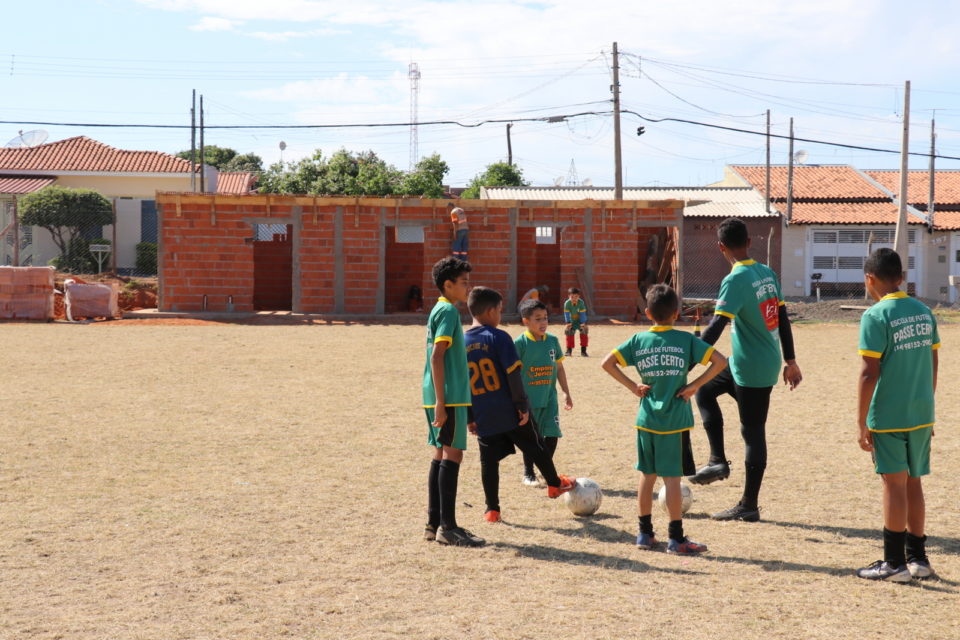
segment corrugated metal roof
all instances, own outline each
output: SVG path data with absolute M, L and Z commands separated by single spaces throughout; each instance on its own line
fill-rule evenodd
M 51 184 L 57 179 L 53 177 L 41 176 L 0 176 L 0 194 L 20 195 L 33 192 Z
M 26 148 L 0 148 L 0 170 L 19 171 L 138 173 L 191 173 L 191 162 L 172 155 L 155 151 L 134 151 L 120 150 L 84 136 L 79 136 L 55 142 Z
M 623 200 L 679 200 L 687 202 L 683 215 L 689 217 L 775 217 L 780 215 L 775 211 L 767 213 L 764 199 L 751 187 L 647 187 L 641 188 L 629 187 L 623 189 Z M 558 200 L 614 200 L 614 189 L 607 187 L 482 187 L 480 199 L 553 201 Z

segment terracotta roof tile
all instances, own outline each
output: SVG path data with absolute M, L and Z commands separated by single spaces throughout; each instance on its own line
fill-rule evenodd
M 793 194 L 794 199 L 838 200 L 843 199 L 885 199 L 890 197 L 871 183 L 850 166 L 815 166 L 802 165 L 794 167 Z M 763 195 L 765 189 L 765 165 L 735 165 L 730 167 Z M 771 167 L 771 199 L 787 199 L 787 189 L 788 167 L 780 165 Z
M 56 179 L 55 177 L 41 176 L 10 176 L 0 175 L 0 194 L 9 194 L 18 195 L 30 193 L 40 189 L 53 183 Z
M 220 172 L 217 179 L 217 193 L 226 194 L 245 194 L 251 192 L 257 180 L 257 174 L 250 172 Z
M 934 220 L 934 228 L 938 230 L 960 230 L 960 211 L 935 211 Z
M 898 206 L 890 202 L 794 202 L 791 222 L 795 224 L 896 224 L 898 216 Z M 908 213 L 908 222 L 919 224 L 923 222 L 920 218 Z M 785 206 L 780 206 L 781 210 L 785 212 Z
M 191 162 L 172 155 L 155 151 L 133 151 L 121 150 L 83 136 L 79 136 L 55 142 L 26 148 L 0 148 L 0 171 L 103 172 L 138 173 L 191 173 Z
M 960 170 L 944 171 L 935 171 L 935 204 L 960 204 Z M 927 205 L 929 184 L 927 171 L 920 170 L 908 171 L 908 200 L 909 204 Z M 899 194 L 900 175 L 899 171 L 877 170 L 868 170 L 864 172 L 894 194 Z

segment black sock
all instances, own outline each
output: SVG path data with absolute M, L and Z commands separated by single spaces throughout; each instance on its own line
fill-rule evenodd
M 524 476 L 528 478 L 535 478 L 534 465 L 533 459 L 531 455 L 523 451 Z
M 682 520 L 674 520 L 669 522 L 668 529 L 668 534 L 670 539 L 682 543 L 685 539 L 683 528 Z
M 898 532 L 894 532 L 884 528 L 883 531 L 884 553 L 884 560 L 891 565 L 895 567 L 900 567 L 906 564 L 905 549 L 906 531 Z
M 428 525 L 434 527 L 439 526 L 441 522 L 440 515 L 440 499 L 439 476 L 440 468 L 441 464 L 440 460 L 435 459 L 431 461 L 430 470 L 428 476 L 428 507 L 427 511 L 428 519 Z
M 491 510 L 500 511 L 499 496 L 499 462 L 481 460 L 481 479 L 484 492 L 487 511 Z
M 717 464 L 726 460 L 724 441 L 724 426 L 722 422 L 714 423 L 704 422 L 704 430 L 708 438 L 710 448 L 710 452 L 709 464 Z
M 455 511 L 456 505 L 458 478 L 460 464 L 447 459 L 440 462 L 440 467 L 438 480 L 440 497 L 440 510 L 441 524 L 447 528 L 457 528 Z
M 751 509 L 756 509 L 758 505 L 758 497 L 764 474 L 765 466 L 750 464 L 745 464 L 746 476 L 741 505 Z
M 684 476 L 693 476 L 696 472 L 696 467 L 693 455 L 691 442 L 690 429 L 682 432 L 681 448 L 682 472 Z
M 906 534 L 905 544 L 907 561 L 928 561 L 925 551 L 925 543 L 927 539 L 926 535 L 918 537 L 908 532 Z
M 654 537 L 654 530 L 652 524 L 652 517 L 651 513 L 646 515 L 639 516 L 639 525 L 640 533 L 649 535 Z

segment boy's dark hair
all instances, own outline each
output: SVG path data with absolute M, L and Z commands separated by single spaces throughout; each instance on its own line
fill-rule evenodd
M 575 294 L 580 295 L 581 293 L 580 289 L 576 287 L 570 287 L 568 290 L 568 294 L 571 295 Z
M 740 218 L 727 218 L 719 225 L 717 234 L 719 242 L 729 249 L 739 249 L 747 246 L 749 238 L 749 233 L 746 225 Z
M 534 299 L 529 299 L 521 303 L 519 310 L 521 317 L 529 319 L 536 310 L 541 309 L 548 311 L 547 306 L 542 301 Z
M 903 274 L 902 261 L 898 253 L 890 248 L 881 248 L 874 251 L 867 259 L 864 265 L 864 272 L 873 276 L 885 282 L 891 283 L 896 282 L 901 278 Z
M 472 316 L 476 318 L 489 310 L 498 306 L 502 301 L 502 295 L 494 289 L 482 286 L 477 286 L 470 290 L 468 298 L 468 308 Z
M 647 292 L 646 297 L 647 307 L 656 322 L 665 322 L 669 321 L 671 317 L 679 308 L 679 299 L 675 290 L 668 285 L 662 284 L 658 284 L 651 287 Z
M 454 257 L 447 257 L 438 261 L 434 266 L 432 270 L 433 279 L 440 292 L 444 294 L 444 283 L 448 280 L 455 282 L 460 275 L 473 271 L 470 263 Z

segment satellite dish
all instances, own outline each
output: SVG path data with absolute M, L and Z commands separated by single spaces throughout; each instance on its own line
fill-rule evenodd
M 287 143 L 286 145 L 285 141 L 280 141 L 279 145 L 279 149 L 282 151 L 286 149 L 287 147 Z
M 558 187 L 562 186 L 566 179 L 565 176 L 561 176 L 554 179 L 554 187 Z
M 582 186 L 587 187 L 589 187 L 593 185 L 592 179 L 588 178 L 586 178 L 581 182 Z
M 18 130 L 18 136 L 9 141 L 5 146 L 9 148 L 26 148 L 36 146 L 43 143 L 48 137 L 48 132 L 44 130 L 33 130 L 25 132 Z
M 802 164 L 808 159 L 809 155 L 808 151 L 804 150 L 798 150 L 794 155 L 794 161 L 798 164 Z

